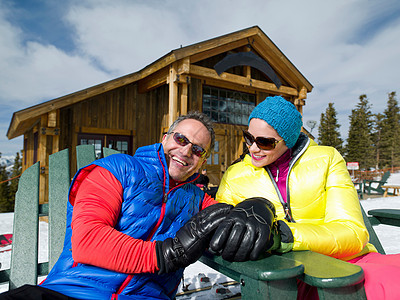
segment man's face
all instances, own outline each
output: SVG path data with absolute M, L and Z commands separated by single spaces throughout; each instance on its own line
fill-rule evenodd
M 164 135 L 162 143 L 168 166 L 169 176 L 176 181 L 184 181 L 192 175 L 199 169 L 206 159 L 193 154 L 192 149 L 192 143 L 197 145 L 208 151 L 211 143 L 211 139 L 210 134 L 205 126 L 199 121 L 191 119 L 187 119 L 180 122 L 173 131 L 173 133 L 168 135 Z M 184 146 L 177 144 L 173 138 L 174 133 L 182 134 L 191 142 Z

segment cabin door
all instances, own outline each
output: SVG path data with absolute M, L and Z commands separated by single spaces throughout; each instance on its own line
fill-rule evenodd
M 207 169 L 207 175 L 210 179 L 210 184 L 214 185 L 218 185 L 226 169 L 226 157 L 227 159 L 226 150 L 226 136 L 216 133 L 215 140 L 215 144 L 210 156 L 209 156 L 205 165 L 203 165 L 203 169 Z
M 242 140 L 241 131 L 227 128 L 229 129 L 215 129 L 215 144 L 210 156 L 209 156 L 205 165 L 203 165 L 203 169 L 207 169 L 207 174 L 210 179 L 210 183 L 214 185 L 219 185 L 220 181 L 226 170 L 234 160 L 238 158 L 243 152 L 243 145 Z

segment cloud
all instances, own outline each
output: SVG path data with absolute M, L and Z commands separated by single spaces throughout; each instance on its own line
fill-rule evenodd
M 174 49 L 192 44 L 255 25 L 259 26 L 314 86 L 313 92 L 308 95 L 304 109 L 304 122 L 311 119 L 319 121 L 320 115 L 327 107 L 329 102 L 333 102 L 337 111 L 343 138 L 347 135 L 348 117 L 358 101 L 359 94 L 367 93 L 375 112 L 382 112 L 386 105 L 387 93 L 398 88 L 399 52 L 400 42 L 396 37 L 400 35 L 399 17 L 400 13 L 400 2 L 396 0 L 386 0 L 379 2 L 360 0 L 343 0 L 331 1 L 309 0 L 304 1 L 288 0 L 284 2 L 268 0 L 258 0 L 240 1 L 236 0 L 170 1 L 156 0 L 149 1 L 129 0 L 69 0 L 60 2 L 62 14 L 59 21 L 64 22 L 72 46 L 65 50 L 41 39 L 27 39 L 23 27 L 8 21 L 14 12 L 11 6 L 6 6 L 4 0 L 0 1 L 0 102 L 9 105 L 11 111 L 16 111 L 141 69 Z M 2 134 L 8 127 L 5 121 L 0 123 L 0 151 L 3 147 Z
M 73 54 L 68 54 L 52 45 L 23 40 L 23 33 L 20 28 L 12 25 L 7 21 L 4 13 L 0 15 L 0 69 L 3 70 L 0 74 L 0 81 L 1 101 L 13 105 L 16 110 L 32 105 L 37 104 L 42 101 L 51 99 L 89 86 L 110 79 L 109 75 L 95 67 L 89 59 Z

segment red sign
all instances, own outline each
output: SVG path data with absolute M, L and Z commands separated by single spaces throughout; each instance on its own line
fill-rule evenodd
M 357 162 L 347 162 L 347 166 L 348 170 L 358 170 L 359 168 L 359 163 Z

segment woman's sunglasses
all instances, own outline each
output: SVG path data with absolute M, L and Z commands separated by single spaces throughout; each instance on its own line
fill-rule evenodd
M 270 150 L 274 149 L 279 142 L 283 141 L 283 139 L 279 140 L 279 141 L 274 138 L 259 137 L 255 137 L 247 131 L 243 130 L 243 136 L 247 145 L 252 147 L 253 143 L 256 143 L 257 147 L 262 150 Z
M 187 139 L 183 134 L 177 132 L 170 132 L 171 135 L 173 133 L 173 138 L 176 143 L 181 146 L 185 146 L 189 144 L 192 144 L 192 153 L 196 155 L 196 156 L 203 157 L 206 155 L 206 150 L 204 150 L 201 146 L 194 144 Z

